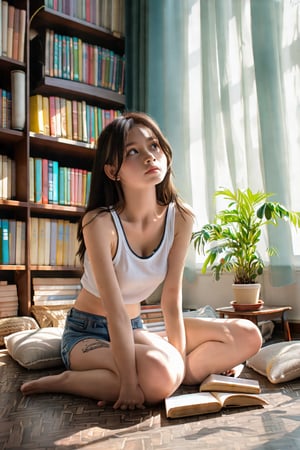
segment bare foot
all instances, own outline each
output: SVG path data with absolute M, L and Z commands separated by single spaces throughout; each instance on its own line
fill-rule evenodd
M 244 367 L 244 365 L 243 364 L 239 364 L 231 369 L 229 369 L 221 373 L 221 375 L 223 375 L 231 377 L 239 377 Z
M 57 375 L 52 375 L 43 377 L 36 380 L 30 381 L 23 384 L 20 389 L 23 394 L 26 395 L 53 392 L 59 392 L 58 386 L 60 385 L 60 382 L 62 378 L 60 373 Z

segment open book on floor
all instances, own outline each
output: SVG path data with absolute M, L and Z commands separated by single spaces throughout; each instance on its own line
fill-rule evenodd
M 248 393 L 256 394 L 260 393 L 260 386 L 258 381 L 254 379 L 250 379 L 237 377 L 232 377 L 223 375 L 215 374 L 211 374 L 201 382 L 199 389 L 200 392 L 209 391 L 241 392 Z
M 176 418 L 195 415 L 213 413 L 220 411 L 224 407 L 264 406 L 267 402 L 263 397 L 259 395 L 260 391 L 260 387 L 258 381 L 254 380 L 222 376 L 223 375 L 212 374 L 203 381 L 199 388 L 199 392 L 179 395 L 175 395 L 165 399 L 166 414 L 168 418 Z

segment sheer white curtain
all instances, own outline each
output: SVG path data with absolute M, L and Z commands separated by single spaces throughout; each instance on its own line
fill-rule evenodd
M 220 186 L 244 188 L 249 187 L 253 190 L 262 190 L 275 193 L 273 198 L 294 209 L 300 210 L 300 190 L 298 186 L 300 162 L 300 7 L 297 0 L 190 0 L 188 33 L 189 75 L 189 88 L 190 160 L 193 203 L 200 226 L 212 219 L 216 210 L 223 206 L 213 203 L 213 194 Z M 300 253 L 299 236 L 293 232 L 293 248 L 290 228 L 286 227 L 269 237 L 280 252 L 280 271 L 294 262 L 293 254 Z M 274 281 L 279 284 L 290 281 L 288 273 L 279 279 L 277 273 Z

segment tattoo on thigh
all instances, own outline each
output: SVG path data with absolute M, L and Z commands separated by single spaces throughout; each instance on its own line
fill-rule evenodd
M 82 351 L 84 353 L 85 353 L 98 348 L 107 348 L 109 347 L 109 343 L 103 340 L 96 340 L 98 341 L 90 342 L 87 343 L 83 346 Z

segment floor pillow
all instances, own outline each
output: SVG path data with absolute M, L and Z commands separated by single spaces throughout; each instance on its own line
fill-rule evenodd
M 64 365 L 61 358 L 61 340 L 63 329 L 59 327 L 47 327 L 36 330 L 27 330 L 14 333 L 4 338 L 5 345 L 10 356 L 22 366 L 28 369 L 43 369 L 56 367 Z
M 287 341 L 271 344 L 261 348 L 258 353 L 257 353 L 246 361 L 246 365 L 261 374 L 267 377 L 270 382 L 275 384 L 290 381 L 299 377 L 300 377 L 300 340 L 293 341 Z

